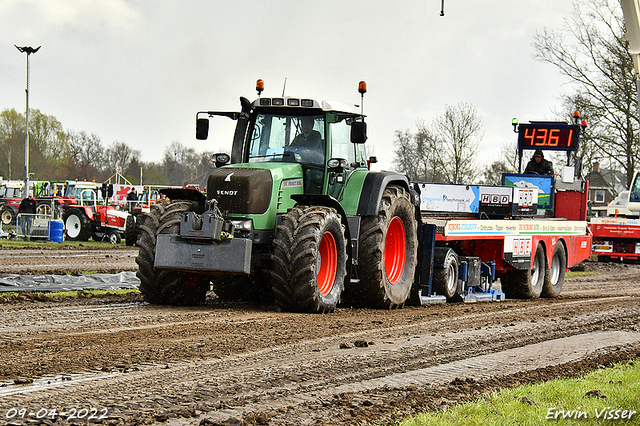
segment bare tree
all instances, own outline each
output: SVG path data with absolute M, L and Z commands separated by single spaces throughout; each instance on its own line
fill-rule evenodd
M 20 168 L 21 161 L 20 156 L 23 158 L 24 147 L 24 116 L 13 109 L 5 109 L 0 114 L 0 151 L 1 155 L 0 168 L 0 175 L 8 179 L 16 178 L 18 173 L 16 173 Z
M 140 158 L 141 154 L 140 151 L 133 149 L 125 143 L 120 141 L 115 141 L 105 150 L 104 155 L 106 166 L 106 171 L 111 174 L 115 173 L 118 167 L 121 172 L 128 169 L 131 162 L 134 158 Z
M 67 131 L 68 155 L 70 160 L 69 171 L 77 179 L 95 179 L 101 171 L 104 163 L 104 150 L 100 138 L 94 134 L 89 135 L 83 131 L 76 133 L 72 131 Z
M 393 165 L 398 172 L 407 175 L 411 180 L 418 181 L 425 179 L 417 171 L 415 159 L 416 155 L 415 149 L 414 136 L 409 130 L 404 131 L 396 130 L 396 139 L 394 142 L 394 155 Z
M 435 119 L 435 127 L 442 149 L 438 151 L 443 175 L 446 182 L 455 184 L 470 183 L 477 179 L 479 172 L 476 159 L 480 143 L 482 139 L 482 118 L 478 116 L 477 110 L 472 105 L 465 103 L 460 103 L 456 106 L 446 106 L 444 115 Z
M 406 174 L 413 180 L 431 182 L 462 183 L 470 183 L 478 177 L 479 170 L 476 164 L 476 156 L 481 138 L 482 119 L 478 116 L 474 106 L 462 103 L 455 107 L 447 106 L 444 115 L 437 117 L 430 127 L 423 122 L 417 122 L 418 132 L 414 135 L 408 130 L 404 132 L 396 131 L 394 167 L 399 171 Z
M 502 173 L 513 173 L 517 171 L 518 162 L 517 147 L 514 143 L 507 142 L 503 144 L 500 153 L 500 158 L 494 161 L 482 171 L 482 176 L 481 183 L 487 185 L 502 185 Z
M 639 124 L 637 98 L 632 59 L 628 52 L 628 44 L 624 37 L 624 22 L 619 1 L 610 0 L 576 0 L 571 18 L 566 19 L 563 27 L 557 31 L 547 30 L 535 36 L 536 59 L 554 65 L 575 86 L 575 92 L 564 95 L 565 103 L 574 105 L 589 122 L 588 130 L 581 139 L 582 154 L 585 158 L 585 166 L 589 167 L 597 161 L 614 169 L 620 168 L 625 171 L 629 185 L 640 156 L 640 151 L 636 137 Z

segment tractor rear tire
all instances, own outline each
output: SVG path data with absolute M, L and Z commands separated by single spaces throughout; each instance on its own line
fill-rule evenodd
M 3 225 L 8 225 L 15 224 L 16 222 L 16 216 L 11 207 L 5 206 L 3 206 L 0 211 L 0 217 Z
M 501 275 L 501 282 L 502 290 L 508 298 L 531 299 L 535 299 L 540 297 L 543 288 L 545 277 L 546 263 L 543 245 L 538 244 L 533 261 L 531 269 L 519 270 L 510 270 Z
M 562 289 L 567 262 L 565 249 L 563 243 L 557 242 L 554 249 L 551 261 L 551 267 L 546 268 L 544 283 L 541 295 L 541 297 L 550 298 L 558 297 Z
M 366 216 L 362 218 L 360 229 L 359 248 L 359 257 L 357 269 L 360 282 L 357 288 L 349 288 L 347 293 L 350 305 L 375 308 L 387 308 L 402 307 L 409 296 L 415 276 L 417 261 L 417 250 L 418 246 L 415 213 L 415 207 L 411 201 L 409 192 L 400 186 L 390 185 L 384 191 L 377 216 Z
M 283 216 L 281 224 L 276 228 L 274 241 L 273 268 L 271 273 L 272 285 L 276 303 L 286 310 L 299 312 L 322 313 L 334 311 L 340 299 L 347 273 L 346 266 L 347 259 L 345 230 L 339 214 L 332 208 L 321 206 L 296 206 Z
M 127 246 L 133 246 L 136 242 L 137 236 L 136 223 L 136 219 L 134 215 L 131 214 L 127 216 L 125 224 L 125 230 L 124 234 L 125 238 L 125 242 Z
M 91 221 L 84 211 L 78 208 L 71 208 L 64 213 L 63 216 L 64 227 L 66 230 L 67 240 L 74 241 L 88 241 L 92 234 L 92 225 Z
M 175 202 L 160 201 L 152 206 L 150 213 L 146 214 L 144 221 L 140 228 L 140 237 L 138 241 L 139 253 L 136 259 L 139 269 L 136 275 L 140 280 L 140 290 L 146 302 L 153 304 L 170 305 L 195 305 L 203 303 L 206 298 L 206 294 L 210 287 L 210 281 L 208 276 L 200 274 L 193 274 L 170 270 L 156 270 L 154 266 L 157 236 L 159 234 L 178 234 L 180 220 L 185 212 L 199 210 L 199 203 L 179 200 Z

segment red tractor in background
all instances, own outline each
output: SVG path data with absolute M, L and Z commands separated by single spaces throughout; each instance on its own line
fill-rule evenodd
M 24 182 L 20 180 L 12 180 L 8 181 L 3 181 L 0 187 L 0 217 L 3 225 L 15 224 L 19 206 L 22 199 L 21 194 L 24 186 Z
M 87 187 L 83 183 L 73 191 L 76 204 L 66 205 L 62 217 L 68 240 L 86 241 L 91 237 L 96 241 L 102 241 L 106 239 L 113 244 L 119 244 L 124 236 L 127 245 L 133 245 L 135 241 L 135 220 L 131 213 L 119 209 L 115 206 L 103 203 L 108 194 L 102 194 L 102 184 L 93 184 L 95 188 Z

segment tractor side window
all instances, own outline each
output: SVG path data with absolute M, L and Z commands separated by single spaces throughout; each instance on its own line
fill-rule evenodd
M 356 161 L 355 147 L 353 143 L 350 142 L 350 128 L 344 119 L 341 122 L 331 123 L 331 158 L 344 158 L 351 164 Z

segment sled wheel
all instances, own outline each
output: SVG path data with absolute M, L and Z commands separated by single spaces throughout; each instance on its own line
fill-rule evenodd
M 450 254 L 446 259 L 442 268 L 434 268 L 434 272 L 432 286 L 433 291 L 438 295 L 445 296 L 449 300 L 453 299 L 456 295 L 458 275 L 458 262 L 456 257 L 454 254 Z
M 530 269 L 520 270 L 513 270 L 505 272 L 501 279 L 503 291 L 508 298 L 533 299 L 539 297 L 542 291 L 545 277 L 546 265 L 544 250 L 542 245 L 538 244 L 532 264 Z
M 558 297 L 562 288 L 565 275 L 566 265 L 567 264 L 566 253 L 563 243 L 558 241 L 555 246 L 551 261 L 551 267 L 546 269 L 544 283 L 541 295 L 542 297 L 551 298 Z

